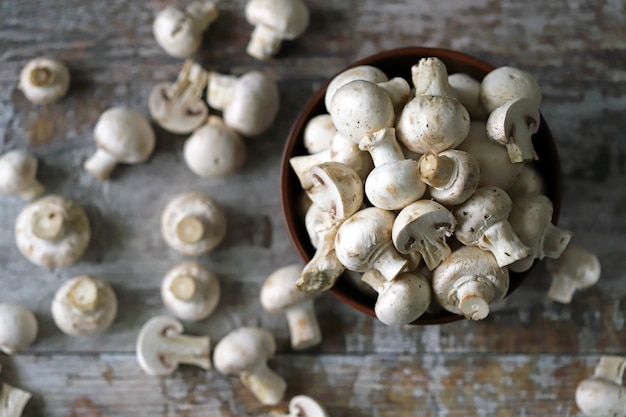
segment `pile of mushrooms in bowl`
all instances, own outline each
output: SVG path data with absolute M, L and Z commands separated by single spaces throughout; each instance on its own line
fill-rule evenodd
M 347 304 L 390 325 L 446 323 L 464 318 L 478 320 L 487 317 L 491 307 L 516 289 L 538 259 L 559 257 L 568 245 L 572 233 L 556 227 L 561 203 L 561 171 L 556 147 L 547 124 L 539 112 L 541 93 L 538 83 L 528 72 L 512 67 L 496 67 L 473 57 L 446 49 L 411 47 L 387 51 L 359 60 L 335 75 L 309 99 L 292 127 L 285 145 L 281 166 L 281 195 L 284 218 L 293 244 L 306 265 L 296 287 L 305 293 L 328 291 Z

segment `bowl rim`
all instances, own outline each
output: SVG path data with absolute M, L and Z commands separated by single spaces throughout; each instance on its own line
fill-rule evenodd
M 478 58 L 461 52 L 445 48 L 412 46 L 408 46 L 382 51 L 359 59 L 346 66 L 326 80 L 324 84 L 311 95 L 299 112 L 289 131 L 281 157 L 280 176 L 280 201 L 283 218 L 290 239 L 300 258 L 306 263 L 312 258 L 301 240 L 297 238 L 297 232 L 293 227 L 302 220 L 295 215 L 297 210 L 289 209 L 293 204 L 289 195 L 295 175 L 292 170 L 289 161 L 297 147 L 307 122 L 315 115 L 324 113 L 315 110 L 324 105 L 324 96 L 329 83 L 335 76 L 348 69 L 361 65 L 369 65 L 376 66 L 376 62 L 402 57 L 407 58 L 415 58 L 415 63 L 425 57 L 438 57 L 444 61 L 449 60 L 460 61 L 482 73 L 482 77 L 497 67 Z M 553 203 L 552 223 L 556 225 L 560 214 L 562 197 L 562 176 L 560 160 L 554 139 L 545 118 L 540 114 L 541 119 L 539 131 L 533 136 L 533 145 L 540 145 L 543 150 L 540 154 L 546 154 L 548 158 L 540 158 L 535 164 L 545 180 L 546 194 Z M 371 297 L 361 292 L 348 293 L 341 277 L 329 291 L 337 299 L 357 310 L 372 317 L 376 317 Z M 426 313 L 409 325 L 423 325 L 444 324 L 466 319 L 461 315 L 445 311 L 440 314 L 430 314 Z M 510 284 L 505 298 L 517 289 L 526 276 L 540 263 L 536 259 L 532 268 L 523 273 L 510 272 Z M 546 171 L 550 174 L 550 181 L 546 181 Z M 534 139 L 538 137 L 545 139 L 538 143 Z

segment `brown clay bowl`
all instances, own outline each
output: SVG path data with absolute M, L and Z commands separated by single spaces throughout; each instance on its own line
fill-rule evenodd
M 294 156 L 307 154 L 303 144 L 303 132 L 307 123 L 312 117 L 326 112 L 324 104 L 324 96 L 329 80 L 305 104 L 290 131 L 285 145 L 281 163 L 280 184 L 281 203 L 285 222 L 293 245 L 304 262 L 308 262 L 315 252 L 309 240 L 300 211 L 300 197 L 302 192 L 297 178 L 289 164 L 289 159 Z M 437 57 L 444 62 L 450 74 L 460 72 L 468 74 L 479 81 L 495 67 L 483 61 L 456 51 L 437 48 L 415 47 L 407 47 L 381 52 L 357 61 L 340 71 L 359 65 L 370 65 L 378 67 L 386 73 L 389 78 L 401 76 L 411 83 L 410 68 L 422 58 L 429 57 Z M 557 222 L 561 205 L 562 178 L 559 158 L 554 140 L 547 124 L 542 116 L 540 130 L 533 136 L 533 143 L 539 158 L 535 165 L 543 177 L 547 186 L 546 194 L 552 200 L 554 208 L 553 223 Z M 375 316 L 374 307 L 376 299 L 360 290 L 343 275 L 330 291 L 339 300 L 368 315 Z M 425 314 L 411 324 L 420 325 L 449 323 L 465 317 L 444 311 L 439 314 Z M 508 296 L 515 291 L 533 269 L 521 274 L 511 272 Z

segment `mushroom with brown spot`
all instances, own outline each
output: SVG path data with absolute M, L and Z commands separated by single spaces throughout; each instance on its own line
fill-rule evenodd
M 420 179 L 430 187 L 428 191 L 431 198 L 440 203 L 450 206 L 458 205 L 464 202 L 475 192 L 478 187 L 480 179 L 480 167 L 478 161 L 470 154 L 464 151 L 453 149 L 449 149 L 438 154 L 432 153 L 425 154 L 418 160 L 418 170 Z
M 36 174 L 38 166 L 38 161 L 31 153 L 25 150 L 13 150 L 5 153 L 0 156 L 0 195 L 16 195 L 25 200 L 30 200 L 43 193 L 44 189 L 43 185 L 36 179 Z
M 0 303 L 0 351 L 10 355 L 21 351 L 33 343 L 37 337 L 38 331 L 38 323 L 36 318 L 30 310 L 20 304 L 10 303 Z
M 586 416 L 593 417 L 626 417 L 626 386 L 624 386 L 624 374 L 626 370 L 626 357 L 618 356 L 601 356 L 592 376 L 583 380 L 578 383 L 575 394 L 575 401 L 577 406 Z
M 215 273 L 195 261 L 185 261 L 176 265 L 168 271 L 161 283 L 161 298 L 165 306 L 173 315 L 182 320 L 199 321 L 209 317 L 215 310 L 220 300 L 220 286 L 219 281 Z
M 18 87 L 29 101 L 36 104 L 48 104 L 56 101 L 63 97 L 68 91 L 70 80 L 70 73 L 66 65 L 60 61 L 52 58 L 42 57 L 29 61 L 20 73 L 20 78 Z
M 595 285 L 599 279 L 601 274 L 601 265 L 597 256 L 593 253 L 581 247 L 570 244 L 561 255 L 558 259 L 546 259 L 546 266 L 552 278 L 552 282 L 547 294 L 550 299 L 565 304 L 570 303 L 576 291 Z

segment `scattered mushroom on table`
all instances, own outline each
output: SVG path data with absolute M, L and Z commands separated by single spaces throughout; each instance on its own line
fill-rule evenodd
M 275 411 L 270 412 L 269 417 L 329 417 L 324 407 L 311 397 L 303 395 L 296 395 L 289 401 L 288 412 L 285 414 Z
M 11 355 L 21 351 L 33 343 L 37 337 L 38 331 L 38 321 L 32 312 L 22 305 L 13 303 L 0 303 L 0 350 L 6 354 Z
M 601 356 L 599 361 L 595 368 L 593 376 L 583 380 L 578 384 L 575 394 L 575 401 L 580 410 L 588 417 L 626 417 L 626 386 L 624 386 L 624 376 L 626 369 L 626 357 L 618 356 Z
M 19 88 L 28 100 L 37 104 L 46 104 L 54 102 L 62 98 L 67 92 L 69 88 L 70 78 L 70 72 L 66 65 L 60 61 L 52 58 L 42 57 L 29 61 L 20 74 Z
M 36 178 L 38 163 L 37 159 L 29 152 L 25 150 L 13 150 L 0 155 L 0 195 L 16 195 L 25 200 L 30 200 L 40 195 L 44 190 L 43 186 Z

